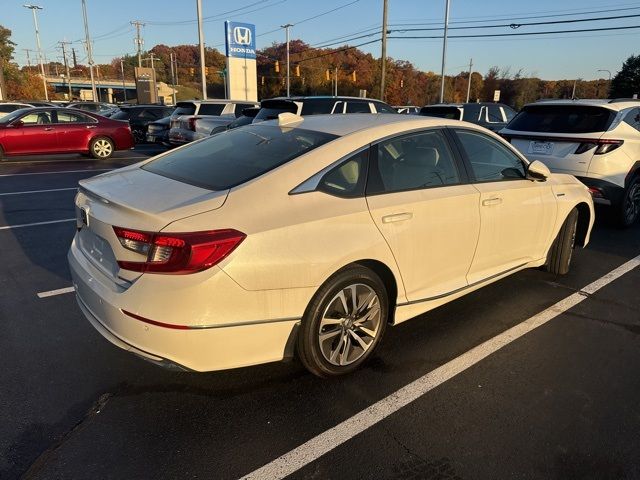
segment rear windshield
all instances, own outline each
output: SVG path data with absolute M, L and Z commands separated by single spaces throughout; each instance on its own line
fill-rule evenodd
M 455 120 L 460 120 L 461 115 L 460 110 L 456 107 L 423 107 L 420 111 L 420 115 L 429 116 L 448 119 Z
M 518 131 L 573 134 L 599 132 L 606 131 L 615 117 L 615 112 L 608 109 L 595 106 L 573 105 L 531 105 L 523 108 L 508 125 L 509 129 Z
M 336 100 L 334 99 L 305 99 L 303 102 L 303 106 L 300 114 L 304 116 L 309 115 L 324 114 L 328 114 L 332 113 Z
M 255 117 L 256 121 L 262 121 L 271 119 L 275 119 L 281 113 L 289 112 L 290 113 L 297 114 L 297 106 L 294 102 L 288 101 L 265 101 L 261 103 L 261 107 L 259 111 Z
M 191 103 L 178 103 L 175 110 L 173 111 L 172 116 L 189 115 L 193 115 L 195 112 L 195 105 Z
M 115 112 L 110 118 L 117 120 L 129 120 L 129 119 L 131 115 L 131 111 L 128 109 L 119 109 L 121 110 Z
M 201 104 L 197 115 L 207 115 L 220 116 L 224 110 L 225 104 Z
M 215 191 L 228 189 L 246 182 L 267 172 L 336 138 L 335 135 L 295 128 L 284 128 L 268 125 L 249 125 L 220 134 L 212 136 L 202 141 L 194 143 L 150 162 L 141 167 L 148 171 L 189 184 Z

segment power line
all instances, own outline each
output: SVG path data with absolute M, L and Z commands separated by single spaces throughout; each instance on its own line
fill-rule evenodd
M 289 0 L 280 0 L 270 4 L 252 10 L 242 11 L 257 5 L 272 1 L 274 0 L 261 0 L 247 5 L 245 6 L 210 16 L 203 17 L 203 22 L 209 22 L 221 19 L 232 13 L 240 13 L 246 14 L 251 13 L 275 6 L 284 3 Z M 150 21 L 145 22 L 149 25 L 156 26 L 188 25 L 195 24 L 197 23 L 197 19 L 192 20 L 185 20 L 168 22 Z
M 636 29 L 640 28 L 640 25 L 631 26 L 609 27 L 585 29 L 548 31 L 536 32 L 519 32 L 511 33 L 489 34 L 463 35 L 457 35 L 449 36 L 449 38 L 479 38 L 498 37 L 521 36 L 540 35 L 555 34 L 574 33 L 587 32 L 608 31 L 621 30 Z M 387 38 L 400 39 L 441 39 L 443 36 L 392 36 Z

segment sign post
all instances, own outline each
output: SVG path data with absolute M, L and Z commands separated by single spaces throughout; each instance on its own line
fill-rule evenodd
M 500 99 L 500 90 L 495 90 L 494 93 L 493 100 L 494 102 L 498 102 Z
M 245 23 L 225 21 L 226 70 L 226 98 L 237 100 L 257 101 L 258 94 L 257 87 L 256 44 L 255 25 Z
M 158 98 L 155 74 L 155 68 L 135 67 L 135 75 L 137 95 L 137 104 L 153 104 L 158 102 Z

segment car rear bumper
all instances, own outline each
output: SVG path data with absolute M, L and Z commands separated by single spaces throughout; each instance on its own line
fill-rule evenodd
M 68 255 L 70 270 L 79 306 L 88 320 L 105 338 L 118 347 L 165 367 L 201 371 L 221 370 L 281 360 L 291 354 L 295 329 L 299 318 L 287 318 L 204 326 L 171 325 L 144 319 L 145 304 L 159 302 L 152 292 L 142 301 L 138 290 L 135 303 L 125 297 L 131 292 L 115 287 L 112 282 L 93 266 L 78 247 L 74 239 Z M 141 315 L 139 319 L 124 313 L 128 308 Z M 227 295 L 221 295 L 220 298 L 237 297 L 237 291 Z M 139 309 L 134 309 L 133 304 L 139 305 Z
M 576 178 L 589 188 L 594 202 L 596 204 L 617 206 L 621 203 L 624 195 L 624 188 L 620 186 L 605 180 L 589 177 L 585 177 L 577 176 Z

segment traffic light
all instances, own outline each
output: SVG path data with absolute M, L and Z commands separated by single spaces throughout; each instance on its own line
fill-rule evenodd
M 209 74 L 209 68 L 207 67 L 205 67 L 205 75 L 208 76 Z
M 265 85 L 265 77 L 263 76 L 261 76 L 261 85 Z
M 191 76 L 192 74 L 192 77 L 195 73 L 195 69 L 193 68 L 189 68 L 189 72 Z
M 357 81 L 357 77 L 355 69 L 352 73 L 352 81 L 355 83 Z
M 330 72 L 328 68 L 325 73 L 325 77 L 328 82 L 330 79 Z
M 296 77 L 300 77 L 300 67 L 301 66 L 297 65 L 295 67 L 295 75 Z
M 404 81 L 402 78 L 400 81 L 400 87 L 403 88 L 404 86 Z
M 279 73 L 280 71 L 280 67 L 279 62 L 280 61 L 276 60 L 274 65 L 274 69 L 275 73 Z

